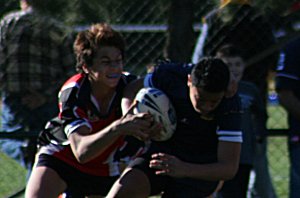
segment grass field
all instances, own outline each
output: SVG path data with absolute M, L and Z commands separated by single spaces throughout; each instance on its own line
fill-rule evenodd
M 268 151 L 268 155 L 270 171 L 272 178 L 274 187 L 275 187 L 277 195 L 278 198 L 288 198 L 288 194 L 289 172 L 289 168 L 290 164 L 289 164 L 287 148 L 286 142 L 286 138 L 284 137 L 271 137 L 269 138 Z
M 26 176 L 26 170 L 14 161 L 2 153 L 0 153 L 0 181 L 0 198 L 4 198 L 9 196 L 17 192 L 23 188 L 24 188 L 25 184 Z
M 268 137 L 268 152 L 269 166 L 274 186 L 276 190 L 277 196 L 279 198 L 288 198 L 289 169 L 290 165 L 288 157 L 287 142 L 287 136 L 280 136 L 276 137 Z M 270 105 L 268 108 L 268 112 L 269 118 L 267 124 L 268 129 L 286 129 L 288 128 L 286 111 L 280 106 L 274 105 Z
M 277 193 L 278 198 L 288 198 L 288 186 L 289 178 L 288 180 L 289 165 L 287 148 L 285 136 L 279 136 L 277 137 L 268 137 L 268 152 L 270 172 L 271 172 L 273 183 Z M 6 156 L 1 153 L 0 154 L 0 198 L 4 198 L 18 191 L 25 186 L 26 171 L 12 160 Z M 283 129 L 287 127 L 285 116 L 286 117 L 284 110 L 280 107 L 276 106 L 270 106 L 268 110 L 270 118 L 268 121 L 268 128 L 272 129 L 276 128 Z

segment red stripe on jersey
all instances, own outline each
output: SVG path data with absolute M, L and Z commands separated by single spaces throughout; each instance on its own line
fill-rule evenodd
M 115 169 L 116 164 L 113 164 L 113 155 L 115 150 L 122 144 L 123 140 L 121 137 L 116 141 L 103 152 L 102 154 L 86 163 L 82 164 L 78 162 L 72 152 L 70 147 L 66 147 L 66 148 L 59 152 L 54 154 L 54 156 L 71 165 L 72 166 L 85 173 L 97 176 L 116 176 L 114 175 L 118 172 L 112 172 L 109 170 Z
M 118 148 L 124 143 L 123 138 L 122 136 L 115 141 L 97 157 L 94 159 L 84 164 L 80 164 L 75 157 L 72 151 L 71 150 L 70 146 L 68 146 L 62 150 L 56 153 L 53 155 L 83 172 L 94 175 L 101 176 L 113 176 L 110 174 L 116 174 L 116 172 L 111 173 L 111 170 L 115 170 L 117 165 L 113 163 L 113 157 L 114 151 Z M 115 120 L 119 118 L 119 116 L 117 116 L 115 112 L 113 112 L 106 118 L 102 118 L 98 120 L 92 121 L 89 122 L 92 127 L 92 132 L 90 133 L 95 133 L 106 127 L 110 124 Z M 77 113 L 85 113 L 78 109 Z

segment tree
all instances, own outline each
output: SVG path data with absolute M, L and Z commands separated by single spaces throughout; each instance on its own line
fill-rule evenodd
M 4 0 L 0 0 L 0 19 L 5 15 L 10 12 L 14 10 L 16 10 L 20 9 L 19 2 L 19 0 L 9 0 L 11 1 Z
M 169 19 L 168 23 L 167 42 L 165 52 L 165 57 L 173 61 L 184 62 L 189 62 L 193 48 L 195 40 L 194 36 L 193 23 L 193 0 L 184 0 L 186 1 L 178 0 L 172 0 L 171 3 Z

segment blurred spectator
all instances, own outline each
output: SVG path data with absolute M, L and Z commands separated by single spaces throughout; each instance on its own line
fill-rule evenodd
M 259 89 L 262 96 L 266 101 L 267 97 L 267 78 L 268 72 L 271 68 L 275 70 L 278 53 L 276 53 L 269 55 L 266 50 L 270 48 L 274 45 L 276 40 L 272 31 L 272 26 L 260 12 L 252 6 L 250 4 L 250 0 L 220 0 L 220 7 L 208 13 L 203 19 L 203 26 L 196 45 L 192 59 L 193 64 L 194 63 L 198 62 L 201 57 L 209 55 L 214 55 L 219 47 L 227 43 L 231 43 L 241 49 L 245 50 L 246 57 L 245 55 L 246 68 L 244 74 L 243 79 L 254 83 Z
M 217 49 L 221 46 L 227 43 L 231 43 L 239 49 L 243 49 L 245 52 L 245 60 L 246 66 L 242 80 L 254 83 L 256 85 L 263 100 L 264 107 L 266 108 L 266 104 L 268 92 L 268 75 L 270 70 L 275 70 L 278 54 L 273 48 L 276 41 L 273 31 L 272 26 L 266 18 L 255 8 L 250 4 L 251 0 L 220 0 L 220 7 L 208 13 L 203 19 L 203 24 L 201 33 L 196 44 L 192 60 L 194 63 L 204 56 L 216 54 Z M 255 157 L 256 162 L 254 168 L 256 173 L 255 182 L 255 191 L 262 197 L 270 198 L 271 197 L 276 197 L 271 181 L 268 169 L 268 162 L 266 154 L 267 143 L 266 139 L 261 143 L 256 145 L 258 150 Z
M 7 14 L 1 21 L 0 28 L 0 78 L 2 97 L 2 132 L 13 132 L 24 131 L 32 133 L 37 133 L 43 128 L 47 120 L 55 116 L 58 112 L 57 101 L 56 103 L 58 90 L 66 78 L 73 73 L 75 63 L 75 59 L 72 48 L 73 39 L 71 37 L 67 28 L 53 19 L 41 12 L 35 4 L 40 0 L 21 0 L 20 3 L 21 10 Z M 1 150 L 28 168 L 31 168 L 31 164 L 35 151 L 35 137 L 29 141 L 13 139 L 2 139 L 0 143 Z
M 300 88 L 300 58 L 299 54 L 300 48 L 300 36 L 287 44 L 281 52 L 277 70 L 276 79 L 276 89 L 278 93 L 279 99 L 280 104 L 287 110 L 288 114 L 288 122 L 289 126 L 288 143 L 289 154 L 290 164 L 290 182 L 289 186 L 290 198 L 298 198 L 300 194 Z
M 256 86 L 252 83 L 242 80 L 243 73 L 245 68 L 244 55 L 241 50 L 230 44 L 227 44 L 220 47 L 220 48 L 217 52 L 216 56 L 220 58 L 228 65 L 231 72 L 234 76 L 238 83 L 238 94 L 241 99 L 242 108 L 244 113 L 242 115 L 242 122 L 241 126 L 243 133 L 243 140 L 241 152 L 240 163 L 238 171 L 235 177 L 231 180 L 225 181 L 223 187 L 219 193 L 219 197 L 226 198 L 246 198 L 247 195 L 250 173 L 254 163 L 254 157 L 256 140 L 260 141 L 264 139 L 266 135 L 265 121 L 267 117 L 267 114 L 264 107 L 262 99 Z

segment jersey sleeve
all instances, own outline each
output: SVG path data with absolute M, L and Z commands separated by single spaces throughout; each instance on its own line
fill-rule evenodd
M 222 107 L 220 111 L 217 116 L 217 120 L 218 124 L 217 133 L 219 141 L 235 142 L 242 143 L 241 117 L 242 112 L 240 100 L 238 96 L 234 96 L 233 98 L 227 99 L 223 99 L 225 100 L 221 103 Z
M 174 85 L 182 84 L 181 83 L 182 81 L 186 81 L 183 83 L 186 83 L 188 73 L 189 73 L 193 65 L 191 64 L 171 63 L 164 63 L 156 66 L 153 72 L 146 75 L 144 81 L 144 87 L 154 87 L 163 91 L 167 91 L 171 89 L 174 89 Z
M 77 129 L 82 126 L 86 126 L 91 130 L 92 130 L 92 126 L 90 122 L 89 121 L 87 113 L 84 107 L 84 101 L 88 102 L 89 98 L 83 99 L 78 98 L 82 95 L 86 95 L 84 94 L 79 94 L 80 87 L 85 86 L 85 84 L 78 79 L 75 78 L 80 78 L 80 76 L 73 76 L 70 80 L 65 83 L 61 90 L 59 94 L 59 106 L 60 112 L 59 117 L 63 120 L 65 120 L 65 124 L 64 130 L 66 135 L 68 136 Z M 81 87 L 81 90 L 89 91 L 86 89 L 82 89 Z M 85 87 L 88 88 L 88 86 Z

